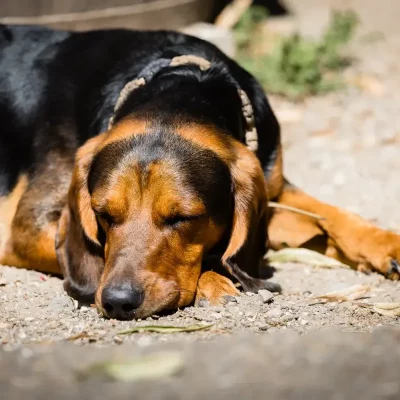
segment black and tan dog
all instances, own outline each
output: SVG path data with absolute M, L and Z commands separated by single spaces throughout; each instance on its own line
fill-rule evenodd
M 263 287 L 279 291 L 279 286 L 260 278 L 260 266 L 267 247 L 307 246 L 350 263 L 356 268 L 377 271 L 392 279 L 399 279 L 400 237 L 376 227 L 356 216 L 313 199 L 289 184 L 283 178 L 279 126 L 261 87 L 252 76 L 210 44 L 194 38 L 171 32 L 145 32 L 118 30 L 75 33 L 56 31 L 38 27 L 0 26 L 0 263 L 64 275 L 66 292 L 81 301 L 92 302 L 107 316 L 124 319 L 144 317 L 160 311 L 186 306 L 201 298 L 217 304 L 238 291 L 233 282 L 239 282 L 245 290 L 256 291 Z M 319 218 L 284 210 L 267 208 L 268 200 L 317 214 Z

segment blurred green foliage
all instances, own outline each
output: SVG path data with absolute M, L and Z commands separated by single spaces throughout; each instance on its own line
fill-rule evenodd
M 267 13 L 263 7 L 252 6 L 243 16 L 235 27 L 234 32 L 238 48 L 238 54 L 237 61 L 258 79 L 268 92 L 280 94 L 293 99 L 298 99 L 308 95 L 312 95 L 324 93 L 334 90 L 342 86 L 343 82 L 340 78 L 339 71 L 348 64 L 348 60 L 343 54 L 343 48 L 352 39 L 357 23 L 357 18 L 353 11 L 339 12 L 333 12 L 329 26 L 320 41 L 307 40 L 297 34 L 277 39 L 270 54 L 252 55 L 251 46 L 256 42 L 262 40 L 259 28 L 260 24 L 267 18 Z

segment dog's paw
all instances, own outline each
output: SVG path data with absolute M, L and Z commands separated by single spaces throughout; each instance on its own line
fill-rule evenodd
M 199 305 L 199 301 L 206 301 L 212 306 L 217 306 L 226 304 L 234 296 L 239 295 L 239 290 L 235 286 L 231 280 L 212 271 L 208 271 L 203 273 L 200 277 L 197 288 L 195 303 L 195 305 Z
M 392 280 L 396 281 L 400 280 L 400 263 L 395 259 L 391 258 L 386 261 L 388 263 L 386 275 L 387 278 Z

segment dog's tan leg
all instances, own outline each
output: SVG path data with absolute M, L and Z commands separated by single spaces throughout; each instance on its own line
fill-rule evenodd
M 0 263 L 30 269 L 35 269 L 47 273 L 62 274 L 56 258 L 55 245 L 55 237 L 59 218 L 66 201 L 72 166 L 69 159 L 54 154 L 48 156 L 45 162 L 36 172 L 34 177 L 27 182 L 25 177 L 23 188 L 19 190 L 20 182 L 9 198 L 15 200 L 7 202 L 13 206 L 12 213 L 8 213 L 8 232 L 6 240 L 0 248 Z
M 293 247 L 305 247 L 313 249 L 345 262 L 362 271 L 374 270 L 393 280 L 398 280 L 400 273 L 400 235 L 379 228 L 356 215 L 336 207 L 326 204 L 315 199 L 289 184 L 285 184 L 283 189 L 277 201 L 281 204 L 293 207 L 316 214 L 323 218 L 318 219 L 282 209 L 275 209 L 268 228 L 270 244 L 273 249 L 279 249 L 286 246 Z
M 226 302 L 225 296 L 235 296 L 239 294 L 239 290 L 236 288 L 231 280 L 215 272 L 211 271 L 205 271 L 200 277 L 197 288 L 195 303 L 196 304 L 203 299 L 209 301 L 211 306 L 222 305 Z

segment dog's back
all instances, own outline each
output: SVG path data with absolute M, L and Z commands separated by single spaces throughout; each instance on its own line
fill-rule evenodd
M 46 64 L 50 58 L 54 56 L 54 44 L 66 39 L 70 35 L 63 32 L 57 32 L 43 28 L 16 26 L 12 27 L 0 25 L 0 119 L 1 123 L 0 140 L 0 195 L 5 194 L 14 186 L 21 170 L 28 168 L 31 161 L 31 149 L 34 138 L 34 127 L 37 121 L 46 88 L 47 80 Z

